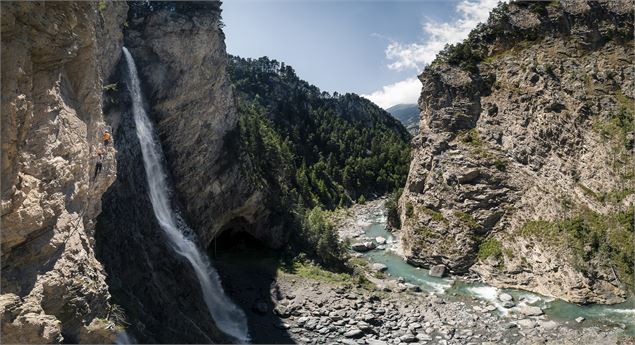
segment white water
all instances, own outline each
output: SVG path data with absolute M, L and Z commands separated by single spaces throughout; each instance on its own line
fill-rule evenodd
M 244 313 L 225 294 L 221 285 L 219 277 L 206 256 L 202 255 L 195 243 L 184 235 L 177 225 L 187 226 L 182 222 L 178 222 L 178 216 L 170 205 L 165 169 L 163 165 L 163 152 L 154 137 L 153 126 L 148 117 L 143 105 L 143 97 L 134 60 L 128 50 L 124 46 L 123 50 L 129 71 L 128 76 L 128 83 L 132 101 L 134 119 L 138 138 L 140 143 L 149 189 L 149 193 L 156 218 L 174 250 L 189 261 L 199 281 L 203 296 L 210 313 L 220 330 L 244 343 L 249 341 L 247 323 Z M 188 228 L 182 229 L 191 233 Z

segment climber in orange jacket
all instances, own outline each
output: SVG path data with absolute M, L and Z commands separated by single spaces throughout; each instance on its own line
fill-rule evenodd
M 108 146 L 109 143 L 111 138 L 110 134 L 108 130 L 106 130 L 103 135 L 102 137 L 104 144 L 104 146 Z

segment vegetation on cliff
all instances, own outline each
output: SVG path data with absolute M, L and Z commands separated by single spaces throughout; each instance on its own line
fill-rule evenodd
M 228 69 L 235 89 L 240 120 L 241 154 L 246 155 L 255 185 L 267 189 L 270 209 L 287 223 L 300 229 L 302 242 L 308 242 L 304 247 L 325 262 L 332 262 L 344 252 L 338 243 L 336 232 L 319 216 L 322 209 L 331 210 L 393 191 L 404 184 L 408 169 L 411 137 L 405 128 L 386 112 L 369 101 L 354 94 L 331 95 L 300 79 L 290 66 L 268 58 L 250 59 L 231 57 Z

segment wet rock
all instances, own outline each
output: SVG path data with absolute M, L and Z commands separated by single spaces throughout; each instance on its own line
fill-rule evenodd
M 374 263 L 371 265 L 371 269 L 376 272 L 383 272 L 387 270 L 389 268 L 385 265 L 380 263 Z
M 436 266 L 432 266 L 429 271 L 429 275 L 435 277 L 441 277 L 445 276 L 446 272 L 446 267 L 443 265 L 434 265 Z
M 543 310 L 539 307 L 533 306 L 524 305 L 520 307 L 519 312 L 524 315 L 529 316 L 539 316 L 543 314 Z
M 355 243 L 351 245 L 352 250 L 359 252 L 366 252 L 370 250 L 371 249 L 367 247 L 365 243 L 361 242 L 359 243 Z
M 376 248 L 376 246 L 374 242 L 367 241 L 365 242 L 361 242 L 353 244 L 351 248 L 355 251 L 360 252 L 366 252 L 368 251 Z
M 502 306 L 505 308 L 513 308 L 516 304 L 514 302 L 510 301 L 506 301 L 502 303 Z
M 505 302 L 514 300 L 513 299 L 513 298 L 510 294 L 504 293 L 502 293 L 498 295 L 498 298 L 499 300 Z
M 410 283 L 403 283 L 404 287 L 409 291 L 416 292 L 420 292 L 421 290 L 420 286 Z

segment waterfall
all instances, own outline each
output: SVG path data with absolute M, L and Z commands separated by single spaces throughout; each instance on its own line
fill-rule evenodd
M 140 143 L 149 190 L 149 194 L 156 219 L 174 250 L 189 261 L 198 279 L 205 302 L 212 317 L 220 330 L 241 342 L 249 342 L 246 318 L 242 310 L 235 305 L 225 294 L 221 285 L 219 276 L 205 255 L 203 255 L 194 242 L 183 234 L 192 232 L 171 207 L 163 158 L 163 152 L 154 134 L 153 126 L 148 117 L 143 104 L 143 97 L 136 67 L 133 58 L 127 49 L 123 47 L 128 69 L 128 86 L 132 100 L 132 109 L 138 138 Z

